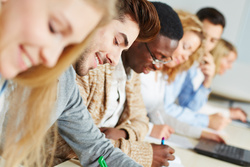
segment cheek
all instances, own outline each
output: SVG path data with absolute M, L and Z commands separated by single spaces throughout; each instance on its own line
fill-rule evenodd
M 176 65 L 177 64 L 173 61 L 164 65 L 169 68 L 174 68 Z
M 220 70 L 224 70 L 223 71 L 227 69 L 227 64 L 225 62 L 221 62 L 220 66 Z

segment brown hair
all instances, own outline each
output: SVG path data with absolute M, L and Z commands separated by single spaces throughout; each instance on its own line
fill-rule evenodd
M 89 40 L 99 26 L 106 24 L 110 19 L 114 17 L 115 12 L 114 11 L 116 0 L 86 0 L 96 8 L 104 10 L 105 14 L 97 26 L 81 44 L 69 46 L 65 48 L 55 67 L 51 68 L 47 68 L 41 65 L 30 69 L 27 71 L 20 74 L 13 80 L 15 88 L 11 93 L 9 97 L 9 105 L 7 125 L 3 143 L 4 145 L 2 152 L 5 160 L 5 166 L 18 166 L 22 164 L 25 166 L 36 166 L 41 167 L 44 163 L 44 152 L 43 147 L 45 140 L 46 132 L 50 124 L 53 109 L 56 107 L 55 104 L 56 99 L 58 78 L 65 69 L 69 67 L 79 56 Z
M 203 46 L 202 24 L 199 20 L 197 16 L 188 12 L 180 10 L 177 10 L 178 15 L 181 21 L 184 33 L 188 31 L 192 31 L 193 32 L 199 36 L 202 42 L 198 49 L 189 57 L 188 61 L 184 62 L 184 63 L 177 66 L 173 68 L 170 68 L 164 65 L 162 71 L 163 73 L 168 75 L 168 82 L 170 83 L 174 81 L 177 74 L 183 71 L 187 70 L 192 66 L 193 62 L 199 58 L 200 54 L 203 54 L 204 51 Z
M 217 73 L 218 75 L 219 71 L 221 60 L 223 57 L 227 57 L 228 56 L 230 52 L 234 52 L 236 55 L 237 57 L 237 50 L 235 46 L 231 43 L 230 42 L 225 40 L 226 39 L 220 39 L 215 47 L 211 52 L 212 56 L 213 55 L 216 68 L 215 71 L 216 75 Z
M 141 42 L 147 42 L 155 38 L 156 36 L 159 32 L 161 27 L 160 28 L 160 23 L 158 15 L 156 10 L 153 4 L 150 2 L 146 0 L 124 0 L 120 2 L 119 3 L 118 5 L 120 9 L 118 12 L 118 19 L 121 20 L 123 19 L 125 15 L 130 15 L 131 19 L 137 22 L 139 26 L 140 31 L 137 40 Z

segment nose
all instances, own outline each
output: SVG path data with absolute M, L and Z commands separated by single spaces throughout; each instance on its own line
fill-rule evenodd
M 122 52 L 122 50 L 118 50 L 116 51 L 112 51 L 111 53 L 107 54 L 106 55 L 106 59 L 107 59 L 109 64 L 113 66 L 116 66 L 119 62 Z
M 49 68 L 51 68 L 55 66 L 62 53 L 63 47 L 61 46 L 56 46 L 58 47 L 54 47 L 43 49 L 40 54 L 40 58 L 43 65 Z
M 162 69 L 163 65 L 162 63 L 158 64 L 153 64 L 153 68 L 155 71 L 158 70 Z
M 185 62 L 186 61 L 189 59 L 189 55 L 191 54 L 188 53 L 184 53 L 182 54 L 182 58 Z

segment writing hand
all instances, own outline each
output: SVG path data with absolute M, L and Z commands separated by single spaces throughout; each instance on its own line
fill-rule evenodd
M 169 126 L 165 124 L 163 125 L 154 125 L 150 135 L 151 136 L 155 138 L 161 139 L 163 136 L 165 139 L 169 138 L 172 133 L 174 133 L 174 129 Z
M 153 160 L 152 167 L 158 167 L 165 166 L 169 166 L 169 162 L 167 161 L 171 160 L 174 160 L 175 158 L 176 157 L 172 154 L 175 152 L 174 149 L 167 145 L 163 145 L 151 144 L 153 149 Z

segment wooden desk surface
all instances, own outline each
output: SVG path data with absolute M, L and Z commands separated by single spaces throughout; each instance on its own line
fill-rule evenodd
M 182 164 L 186 167 L 238 167 L 240 166 L 236 165 L 212 158 L 197 153 L 192 150 L 183 149 L 181 148 L 173 147 L 175 150 L 175 154 L 179 157 L 180 157 Z M 250 150 L 250 128 L 239 127 L 234 125 L 228 125 L 225 130 L 228 135 L 226 139 L 227 144 Z M 56 166 L 57 167 L 78 167 L 80 166 L 75 164 L 77 163 L 70 161 L 66 162 Z M 189 139 L 195 146 L 198 142 L 199 141 L 191 138 L 190 138 Z
M 176 152 L 176 155 L 180 157 L 182 164 L 186 167 L 237 167 L 239 166 L 231 163 L 230 163 L 205 156 L 197 153 L 192 150 L 188 150 L 174 147 Z M 239 127 L 232 125 L 228 125 L 225 130 L 228 135 L 226 139 L 227 144 L 250 150 L 250 129 L 248 128 Z M 190 137 L 190 140 L 195 146 L 198 142 L 198 140 L 192 139 Z

